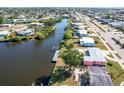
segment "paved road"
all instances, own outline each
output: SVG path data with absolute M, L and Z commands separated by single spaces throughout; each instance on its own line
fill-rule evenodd
M 90 21 L 89 22 L 90 18 L 78 13 L 76 14 L 78 15 L 80 19 L 85 20 L 85 23 L 86 21 L 87 25 L 89 25 L 89 26 L 96 34 L 107 48 L 110 53 L 112 54 L 115 59 L 115 61 L 117 61 L 124 70 L 124 60 L 121 60 L 124 58 L 123 54 L 124 56 L 124 51 L 123 53 L 122 48 L 121 50 L 119 46 L 114 44 L 114 43 L 111 39 L 111 35 L 112 37 L 111 33 L 105 32 L 104 32 L 99 28 L 91 22 Z M 107 41 L 112 48 L 115 50 L 117 51 L 116 52 L 119 54 L 120 57 L 121 55 L 122 59 L 120 59 L 115 55 L 115 51 L 114 52 L 113 51 L 106 43 L 106 42 Z M 101 39 L 104 38 L 106 40 L 106 41 L 103 41 L 105 40 Z
M 115 43 L 116 42 L 111 39 L 114 35 L 114 33 L 112 32 L 107 32 L 105 33 L 101 33 L 101 34 L 106 41 L 109 42 L 109 43 L 114 50 L 116 50 L 116 51 L 123 60 L 124 60 L 124 49 L 119 46 L 119 45 Z

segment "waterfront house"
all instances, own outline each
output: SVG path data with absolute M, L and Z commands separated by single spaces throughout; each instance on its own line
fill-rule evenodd
M 25 29 L 23 30 L 18 32 L 18 35 L 23 36 L 28 36 L 36 34 L 35 33 L 33 29 Z
M 0 36 L 8 36 L 12 33 L 10 31 L 0 31 Z
M 84 37 L 80 39 L 80 46 L 90 47 L 94 47 L 95 45 L 94 39 L 92 38 L 86 37 Z
M 0 31 L 0 39 L 4 39 L 5 36 L 9 36 L 11 33 L 12 32 L 6 31 Z
M 99 48 L 88 48 L 88 50 L 86 50 L 84 56 L 84 60 L 83 64 L 87 66 L 94 66 L 95 65 L 100 66 L 104 66 L 106 61 L 106 60 L 103 54 Z

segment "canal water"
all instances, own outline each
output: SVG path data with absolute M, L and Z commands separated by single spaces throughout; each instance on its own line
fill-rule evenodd
M 0 85 L 9 85 L 7 86 L 14 85 L 14 86 L 17 85 L 21 86 L 24 85 L 24 86 L 31 85 L 33 81 L 34 81 L 38 78 L 46 77 L 50 75 L 54 65 L 51 63 L 50 62 L 53 56 L 54 52 L 52 49 L 55 46 L 59 46 L 60 42 L 60 40 L 62 40 L 64 33 L 65 32 L 64 29 L 67 25 L 67 19 L 63 19 L 62 22 L 56 24 L 56 28 L 55 32 L 45 39 L 40 41 L 33 40 L 27 41 L 23 41 L 19 43 L 0 43 Z

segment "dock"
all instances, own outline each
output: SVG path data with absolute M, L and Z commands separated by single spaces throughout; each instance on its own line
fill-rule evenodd
M 53 57 L 51 62 L 54 63 L 56 63 L 57 60 L 60 52 L 60 50 L 56 50 Z

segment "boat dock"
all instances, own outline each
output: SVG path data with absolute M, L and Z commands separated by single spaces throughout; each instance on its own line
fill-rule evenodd
M 56 50 L 53 57 L 51 62 L 54 63 L 56 63 L 57 60 L 59 55 L 60 50 Z

